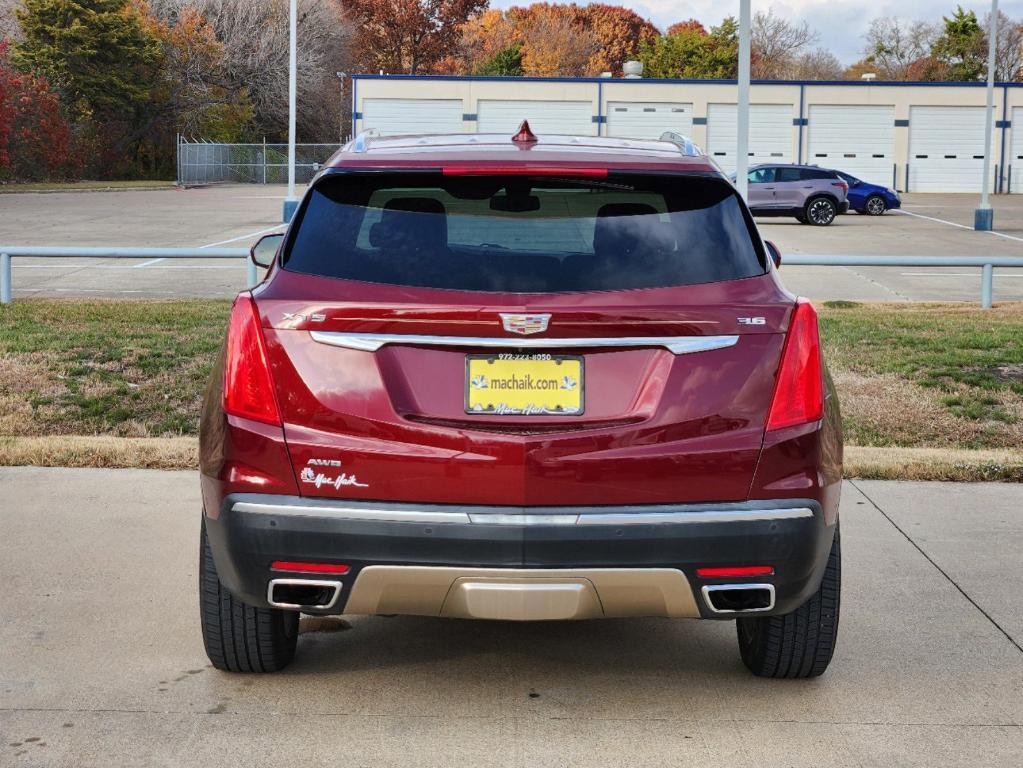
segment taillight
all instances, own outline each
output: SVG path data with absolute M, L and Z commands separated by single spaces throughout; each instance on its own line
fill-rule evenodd
M 842 181 L 832 183 L 832 186 L 842 189 L 844 192 L 848 192 L 849 187 L 848 182 Z
M 812 304 L 800 298 L 796 305 L 785 343 L 767 423 L 767 430 L 774 430 L 815 421 L 822 417 L 824 408 L 822 366 L 817 314 Z
M 232 308 L 228 329 L 224 377 L 224 410 L 229 414 L 279 426 L 281 421 L 269 369 L 265 345 L 256 307 L 252 297 L 244 294 L 238 296 Z

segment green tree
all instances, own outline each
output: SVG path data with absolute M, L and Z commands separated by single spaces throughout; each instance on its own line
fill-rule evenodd
M 11 57 L 12 63 L 19 69 L 44 76 L 60 94 L 65 108 L 74 121 L 133 121 L 137 110 L 149 100 L 161 56 L 160 43 L 144 30 L 125 0 L 26 0 L 17 14 L 24 38 L 16 44 Z
M 653 78 L 722 79 L 734 78 L 737 74 L 738 46 L 737 22 L 730 17 L 707 33 L 693 26 L 673 27 L 673 34 L 658 37 L 641 45 L 639 57 L 644 65 L 644 76 Z
M 524 72 L 522 64 L 522 43 L 516 43 L 499 51 L 480 65 L 476 74 L 490 76 L 522 76 Z
M 943 17 L 944 28 L 932 47 L 931 54 L 940 65 L 942 70 L 940 79 L 959 81 L 974 81 L 982 78 L 986 72 L 986 36 L 978 21 L 976 14 L 972 11 L 966 12 L 959 5 L 950 17 Z

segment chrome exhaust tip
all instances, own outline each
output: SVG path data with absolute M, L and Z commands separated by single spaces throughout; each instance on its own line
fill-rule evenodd
M 763 584 L 742 583 L 738 584 L 726 584 L 706 585 L 702 587 L 702 593 L 704 600 L 710 611 L 716 614 L 726 614 L 731 615 L 763 612 L 773 610 L 775 603 L 775 589 L 773 584 Z
M 292 610 L 328 610 L 334 607 L 338 600 L 342 589 L 342 582 L 334 581 L 283 578 L 270 580 L 266 598 L 271 607 Z

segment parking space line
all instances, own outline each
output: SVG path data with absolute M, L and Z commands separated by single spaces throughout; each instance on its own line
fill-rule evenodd
M 255 232 L 249 233 L 232 238 L 200 246 L 200 249 L 210 248 L 235 242 L 271 232 L 285 225 L 279 224 Z
M 147 267 L 165 260 L 162 258 L 156 258 L 141 264 L 133 265 L 132 269 L 133 268 L 142 268 Z
M 891 212 L 927 220 L 970 231 L 975 231 L 973 227 L 926 215 L 915 213 L 902 209 L 896 209 Z M 1010 235 L 992 230 L 984 233 L 1023 243 L 1023 238 Z

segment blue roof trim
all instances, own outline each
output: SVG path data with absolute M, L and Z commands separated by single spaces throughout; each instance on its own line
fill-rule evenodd
M 692 125 L 708 125 L 708 117 L 692 117 Z
M 609 78 L 585 77 L 480 76 L 432 75 L 401 75 L 357 74 L 352 76 L 353 80 L 421 80 L 444 81 L 474 81 L 541 82 L 623 84 L 639 83 L 648 85 L 667 84 L 685 84 L 689 85 L 710 84 L 737 84 L 736 79 L 713 79 Z M 986 88 L 986 81 L 952 82 L 918 81 L 808 80 L 752 80 L 753 85 L 792 86 L 901 87 L 905 86 L 928 87 Z M 996 82 L 998 88 L 1023 88 L 1023 82 Z

